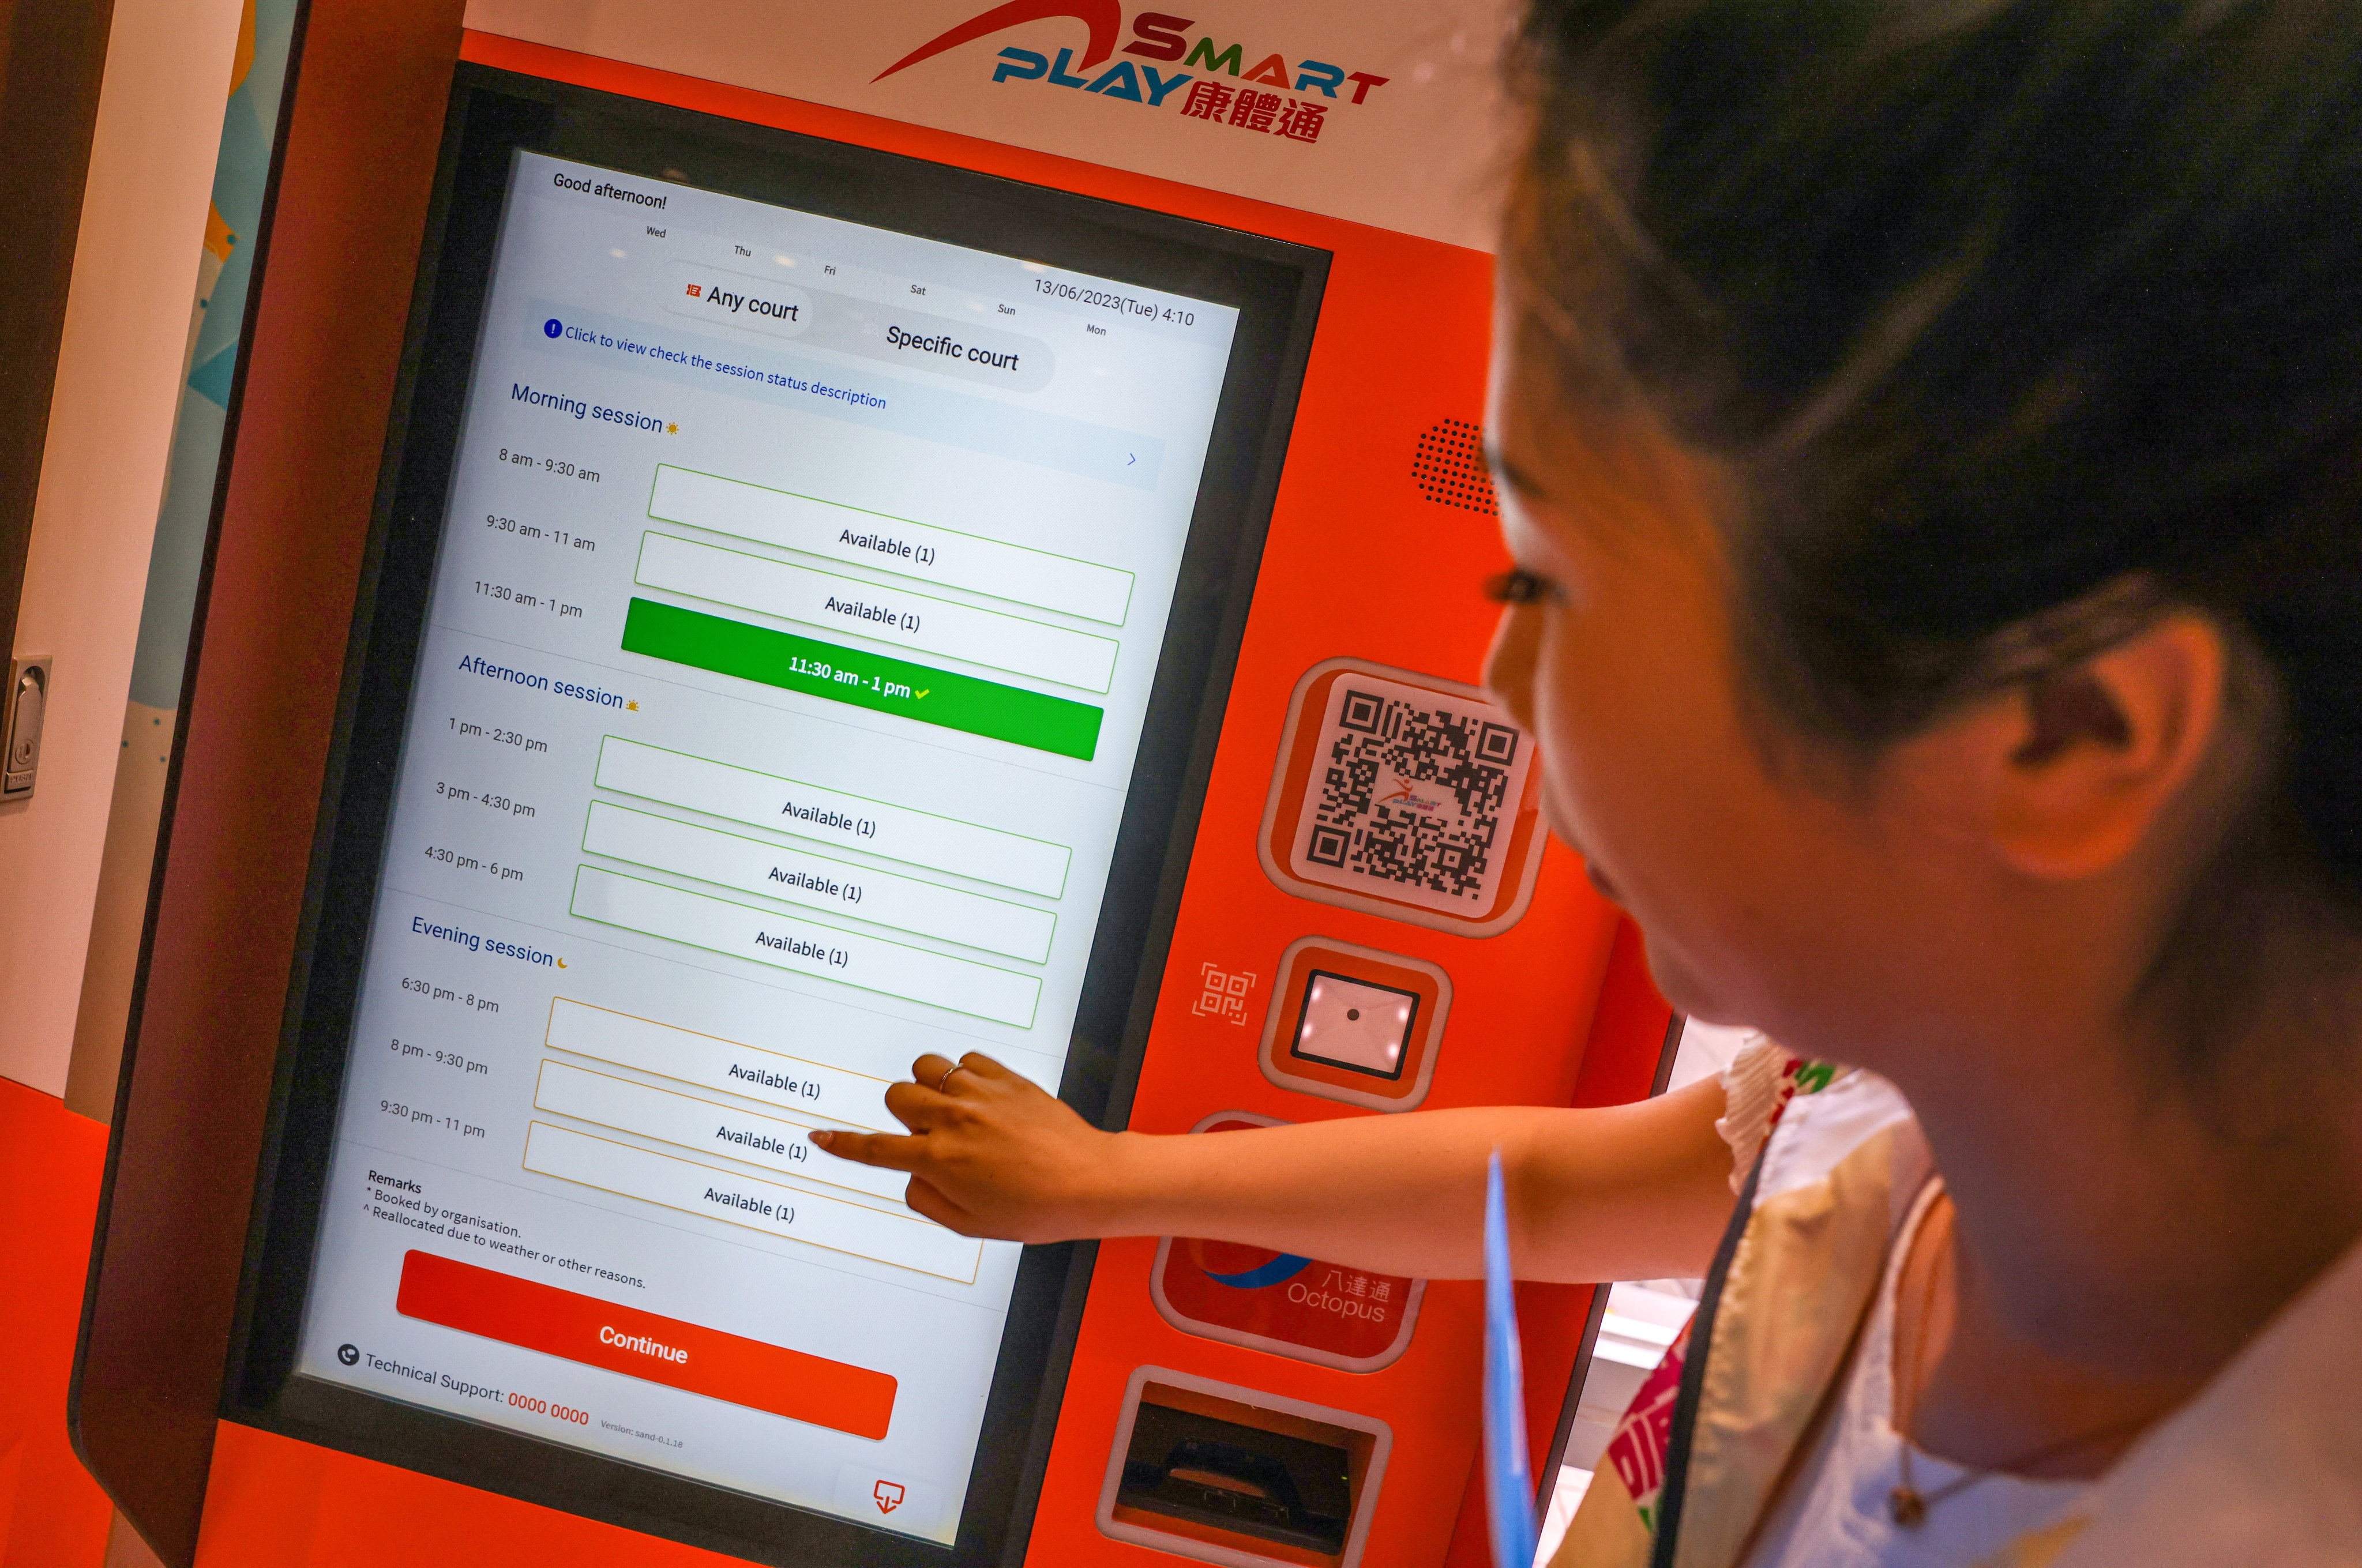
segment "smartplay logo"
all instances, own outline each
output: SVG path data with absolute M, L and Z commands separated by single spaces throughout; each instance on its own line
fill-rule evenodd
M 1412 783 L 1396 775 L 1395 780 L 1396 787 L 1394 791 L 1378 798 L 1377 804 L 1404 807 L 1412 812 L 1432 816 L 1440 814 L 1445 807 L 1441 796 L 1418 794 Z
M 1318 142 L 1331 111 L 1365 105 L 1373 90 L 1385 85 L 1389 78 L 1315 59 L 1295 60 L 1277 50 L 1257 56 L 1244 40 L 1201 31 L 1191 17 L 1152 12 L 1134 13 L 1130 25 L 1131 41 L 1117 49 L 1124 34 L 1124 15 L 1117 0 L 1011 0 L 939 34 L 880 72 L 877 82 L 961 47 L 1017 28 L 1060 21 L 1080 23 L 1087 33 L 1078 59 L 1072 44 L 1057 47 L 1054 53 L 1010 45 L 994 56 L 993 83 L 1028 82 L 1057 86 L 1206 122 L 1308 144 Z M 1049 36 L 1037 32 L 1030 40 L 1048 45 Z

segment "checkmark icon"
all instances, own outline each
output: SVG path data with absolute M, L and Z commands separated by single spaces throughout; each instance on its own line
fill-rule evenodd
M 922 689 L 917 690 L 913 693 L 914 699 L 922 699 L 928 695 L 931 689 Z

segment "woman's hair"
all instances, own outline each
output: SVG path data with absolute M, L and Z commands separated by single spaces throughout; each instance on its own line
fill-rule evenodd
M 2268 749 L 2260 782 L 2198 882 L 2150 979 L 2185 1029 L 2182 1066 L 2203 1070 L 2263 995 L 2266 946 L 2362 931 L 2362 8 L 2346 0 L 1529 0 L 1519 72 L 1532 121 L 1509 257 L 1578 396 L 1638 402 L 1680 442 L 1716 458 L 1737 480 L 1741 503 L 1727 525 L 1745 674 L 1763 706 L 1798 728 L 1864 753 L 1926 725 L 1964 697 L 2043 678 L 2182 605 L 2210 615 L 2257 674 L 2251 711 Z

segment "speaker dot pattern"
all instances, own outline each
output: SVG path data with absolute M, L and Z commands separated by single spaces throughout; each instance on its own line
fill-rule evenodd
M 1447 418 L 1420 434 L 1411 463 L 1411 478 L 1425 498 L 1437 503 L 1488 514 L 1498 513 L 1496 494 L 1484 451 L 1482 428 L 1473 423 Z

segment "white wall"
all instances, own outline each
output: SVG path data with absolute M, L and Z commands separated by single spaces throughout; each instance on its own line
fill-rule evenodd
M 240 0 L 116 0 L 20 610 L 17 652 L 55 656 L 39 787 L 31 799 L 0 810 L 0 1075 L 57 1095 L 65 1088 L 146 576 L 182 374 L 208 200 L 241 8 Z

